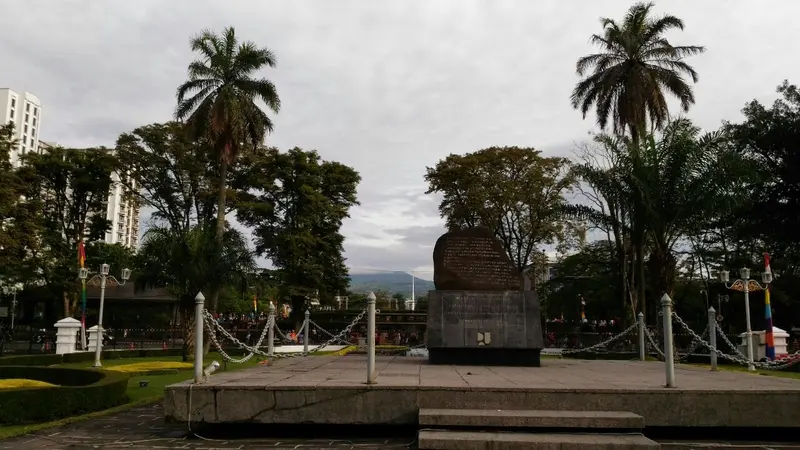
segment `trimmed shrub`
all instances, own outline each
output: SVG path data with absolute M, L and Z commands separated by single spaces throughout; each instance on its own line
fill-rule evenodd
M 22 378 L 41 381 L 58 385 L 52 388 L 5 389 L 0 392 L 0 424 L 15 424 L 47 421 L 107 409 L 127 402 L 126 393 L 129 375 L 92 369 L 83 369 L 52 367 L 14 366 L 0 366 L 0 379 L 13 378 Z
M 75 353 L 60 355 L 56 354 L 22 355 L 9 356 L 0 358 L 0 366 L 10 365 L 29 366 L 47 366 L 65 363 L 69 364 L 74 363 L 89 362 L 94 360 L 94 352 L 79 352 Z M 158 357 L 174 357 L 181 356 L 181 349 L 158 350 L 154 349 L 152 350 L 111 350 L 102 352 L 102 359 L 107 360 L 133 358 Z

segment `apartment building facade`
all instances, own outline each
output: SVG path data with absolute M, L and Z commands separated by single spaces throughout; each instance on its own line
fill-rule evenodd
M 41 127 L 42 113 L 42 106 L 40 100 L 33 94 L 26 92 L 20 94 L 10 88 L 0 88 L 0 123 L 4 124 L 11 123 L 15 124 L 15 138 L 17 143 L 8 156 L 13 167 L 18 167 L 21 162 L 21 157 L 29 152 L 39 152 L 39 135 Z
M 120 174 L 115 172 L 112 176 L 112 183 L 107 201 L 106 219 L 111 222 L 111 226 L 105 237 L 105 242 L 109 244 L 120 244 L 134 250 L 138 249 L 139 239 L 139 226 L 141 215 L 138 199 L 131 194 L 122 179 Z M 130 180 L 130 188 L 136 189 L 135 181 Z

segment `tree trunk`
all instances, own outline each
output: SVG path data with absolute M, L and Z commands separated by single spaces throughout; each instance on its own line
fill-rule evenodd
M 215 258 L 218 266 L 223 250 L 225 226 L 227 185 L 226 181 L 228 165 L 227 154 L 221 158 L 220 169 L 220 175 L 218 187 L 218 193 L 217 218 L 215 236 L 216 249 L 215 250 Z M 209 300 L 206 305 L 206 309 L 213 314 L 216 310 L 218 305 L 218 300 L 221 286 L 212 286 L 212 291 Z M 210 342 L 204 342 L 204 354 L 207 354 L 210 348 Z
M 70 298 L 68 292 L 64 291 L 62 294 L 63 303 L 64 309 L 64 318 L 71 317 L 72 315 Z
M 187 362 L 194 359 L 195 335 L 194 331 L 196 320 L 191 310 L 187 308 L 180 308 L 181 323 L 183 330 L 182 361 Z

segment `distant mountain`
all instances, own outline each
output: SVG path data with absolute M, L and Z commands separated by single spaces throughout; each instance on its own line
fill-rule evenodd
M 381 290 L 387 292 L 391 295 L 399 292 L 407 298 L 411 298 L 412 286 L 412 277 L 409 273 L 403 272 L 383 272 L 379 273 L 350 273 L 350 290 L 354 292 L 365 292 Z M 414 277 L 414 287 L 416 295 L 426 294 L 430 290 L 434 290 L 434 284 L 432 281 Z

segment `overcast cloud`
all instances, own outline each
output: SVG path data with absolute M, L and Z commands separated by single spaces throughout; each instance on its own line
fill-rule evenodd
M 33 93 L 43 102 L 42 139 L 69 146 L 112 146 L 118 135 L 144 124 L 169 120 L 173 111 L 175 88 L 183 81 L 191 58 L 187 39 L 206 27 L 217 31 L 232 24 L 240 37 L 270 47 L 278 57 L 278 67 L 264 73 L 276 83 L 283 105 L 268 143 L 283 148 L 317 149 L 324 157 L 354 166 L 364 178 L 358 192 L 361 203 L 344 226 L 348 262 L 354 269 L 430 270 L 432 244 L 443 230 L 436 199 L 425 197 L 424 170 L 450 153 L 464 153 L 495 145 L 534 146 L 549 154 L 569 155 L 574 143 L 583 141 L 595 129 L 593 116 L 585 120 L 569 105 L 569 95 L 576 80 L 575 59 L 593 50 L 587 38 L 600 30 L 599 17 L 621 18 L 632 1 L 501 1 L 355 1 L 57 0 L 3 0 L 0 18 L 0 86 Z M 715 129 L 723 119 L 738 120 L 744 103 L 754 98 L 770 103 L 776 96 L 773 89 L 785 78 L 800 78 L 800 61 L 795 57 L 800 36 L 800 3 L 793 1 L 661 1 L 655 9 L 684 18 L 686 31 L 668 36 L 673 43 L 706 45 L 708 52 L 690 60 L 701 76 L 696 89 L 697 104 L 688 115 L 704 128 Z

